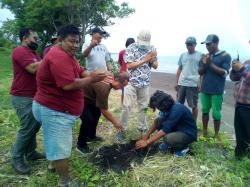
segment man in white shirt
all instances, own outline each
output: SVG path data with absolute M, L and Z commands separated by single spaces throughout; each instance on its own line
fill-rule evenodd
M 107 34 L 106 31 L 103 30 L 98 27 L 95 27 L 95 28 L 91 30 L 91 34 L 92 38 L 89 44 L 88 42 L 87 42 L 83 44 L 82 49 L 82 53 L 83 55 L 86 59 L 87 65 L 86 67 L 88 71 L 91 71 L 95 69 L 108 70 L 110 70 L 108 63 L 110 60 L 110 56 L 108 51 L 105 45 L 101 44 L 102 37 L 106 34 Z

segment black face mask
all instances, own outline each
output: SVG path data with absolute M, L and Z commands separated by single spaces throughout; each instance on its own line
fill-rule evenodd
M 34 42 L 31 41 L 31 42 L 27 44 L 30 49 L 32 50 L 36 50 L 38 48 L 38 44 Z

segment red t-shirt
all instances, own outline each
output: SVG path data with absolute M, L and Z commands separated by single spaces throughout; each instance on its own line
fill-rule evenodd
M 120 72 L 124 72 L 125 71 L 126 72 L 127 71 L 127 67 L 125 61 L 124 62 L 124 57 L 126 50 L 125 48 L 124 50 L 120 51 L 118 61 L 120 65 Z
M 80 75 L 84 70 L 79 64 L 77 60 L 74 56 L 70 56 L 64 49 L 59 46 L 54 46 L 56 47 L 51 48 L 49 53 L 47 53 L 42 62 L 37 73 L 37 92 L 34 98 L 37 102 L 47 107 L 60 112 L 68 113 L 72 115 L 81 115 L 83 108 L 83 89 L 74 90 L 66 91 L 62 89 L 62 87 L 71 83 L 75 81 L 75 79 L 80 78 Z
M 24 46 L 19 46 L 14 49 L 12 53 L 13 73 L 13 79 L 10 94 L 15 96 L 34 97 L 34 96 L 36 92 L 36 75 L 32 74 L 25 70 L 25 67 L 32 63 L 36 62 L 41 60 L 39 54 L 29 48 L 30 47 Z

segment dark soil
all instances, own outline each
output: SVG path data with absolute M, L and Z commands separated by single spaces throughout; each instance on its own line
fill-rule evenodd
M 104 170 L 111 169 L 116 171 L 120 171 L 128 169 L 132 165 L 130 165 L 132 161 L 138 163 L 142 163 L 143 159 L 147 156 L 151 156 L 159 151 L 159 147 L 158 149 L 159 144 L 156 143 L 146 148 L 138 150 L 135 149 L 135 144 L 136 140 L 131 140 L 129 143 L 125 144 L 114 144 L 111 146 L 105 146 L 94 152 L 92 159 L 93 163 L 99 166 L 100 168 Z

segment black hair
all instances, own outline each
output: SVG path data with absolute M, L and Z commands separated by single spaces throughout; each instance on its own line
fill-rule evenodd
M 126 40 L 125 47 L 126 45 L 126 49 L 130 44 L 135 43 L 135 42 L 134 38 L 129 38 Z
M 149 104 L 150 109 L 151 107 L 153 110 L 157 109 L 163 112 L 165 112 L 169 111 L 174 104 L 175 102 L 172 96 L 168 94 L 163 92 L 163 91 L 158 90 L 151 96 Z
M 58 36 L 62 39 L 64 39 L 69 35 L 76 35 L 80 36 L 80 32 L 78 28 L 74 25 L 65 25 L 67 26 L 63 26 L 58 32 Z
M 28 37 L 31 33 L 31 32 L 35 32 L 35 30 L 31 28 L 21 28 L 19 32 L 19 38 L 21 42 L 22 42 L 22 41 L 24 37 Z

